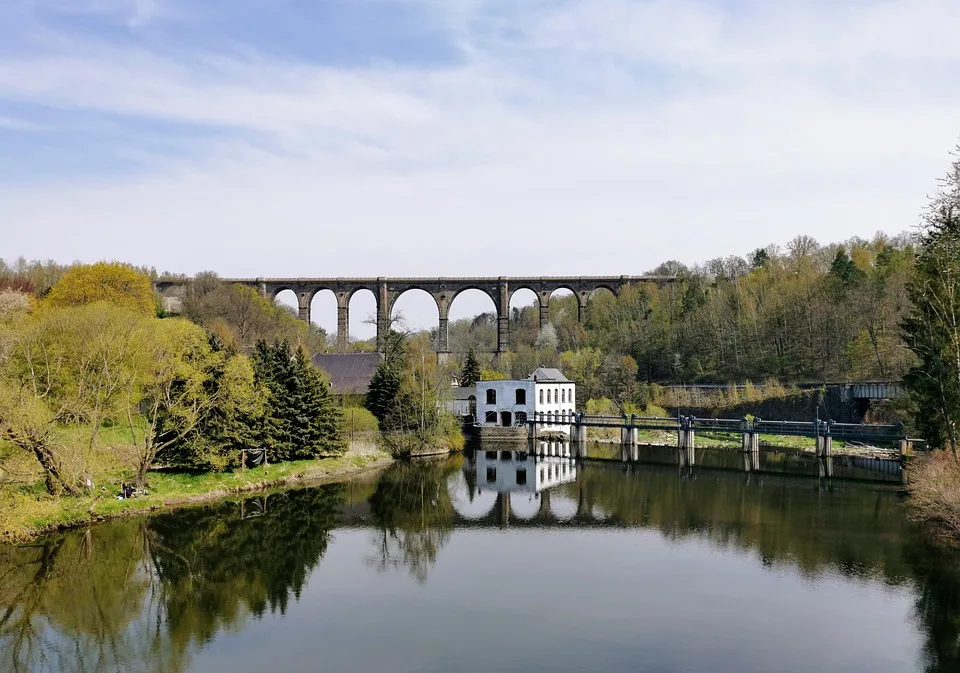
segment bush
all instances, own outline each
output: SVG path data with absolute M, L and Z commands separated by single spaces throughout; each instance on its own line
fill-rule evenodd
M 932 524 L 947 536 L 960 541 L 960 464 L 948 451 L 935 451 L 928 458 L 921 461 L 910 472 L 909 503 L 912 516 L 917 520 Z
M 357 406 L 349 406 L 343 408 L 343 429 L 345 437 L 350 438 L 354 437 L 360 434 L 366 434 L 377 433 L 379 430 L 379 424 L 372 412 L 365 408 Z

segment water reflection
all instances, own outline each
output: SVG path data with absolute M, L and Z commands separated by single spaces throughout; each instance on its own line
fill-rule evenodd
M 678 563 L 672 547 L 694 540 L 682 553 L 754 560 L 755 575 L 742 577 L 744 593 L 770 569 L 790 571 L 779 580 L 786 584 L 797 571 L 811 587 L 823 582 L 837 583 L 846 601 L 861 601 L 858 587 L 879 584 L 912 596 L 913 611 L 902 628 L 916 628 L 922 638 L 922 652 L 907 652 L 918 670 L 940 673 L 960 670 L 960 568 L 955 554 L 935 546 L 905 517 L 899 493 L 884 486 L 752 472 L 698 469 L 691 476 L 673 465 L 629 463 L 579 464 L 559 447 L 536 451 L 482 452 L 451 460 L 397 464 L 376 477 L 341 485 L 269 494 L 142 519 L 112 522 L 20 547 L 0 547 L 0 671 L 185 671 L 195 667 L 198 655 L 220 641 L 290 614 L 318 581 L 333 582 L 343 595 L 368 595 L 359 619 L 377 638 L 376 616 L 401 598 L 403 585 L 452 587 L 439 575 L 446 554 L 458 560 L 453 573 L 467 586 L 480 568 L 470 562 L 481 548 L 511 559 L 516 550 L 545 545 L 555 554 L 578 555 L 586 538 L 593 547 L 614 534 L 618 545 L 645 530 L 666 543 L 658 552 Z M 322 572 L 341 532 L 347 546 L 355 529 L 361 537 L 361 574 Z M 472 609 L 447 587 L 442 609 L 417 608 L 417 629 L 429 631 Z M 592 583 L 584 596 L 625 578 L 621 557 L 598 552 L 590 557 Z M 392 598 L 364 594 L 366 582 L 377 577 L 390 585 Z M 626 646 L 593 629 L 591 618 L 577 627 L 610 647 Z M 319 633 L 296 645 L 309 652 L 319 639 L 329 649 L 336 645 Z M 523 593 L 524 568 L 518 565 L 513 591 Z M 529 538 L 527 530 L 553 530 L 551 538 Z M 381 667 L 414 670 L 399 665 L 385 653 Z M 551 582 L 550 564 L 542 564 L 538 575 Z M 408 633 L 405 624 L 390 622 L 390 632 Z M 663 670 L 683 670 L 678 660 Z M 771 630 L 797 626 L 769 624 Z

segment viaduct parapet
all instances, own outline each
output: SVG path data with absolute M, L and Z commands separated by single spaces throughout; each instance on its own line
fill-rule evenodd
M 531 290 L 537 297 L 541 329 L 549 323 L 549 305 L 551 294 L 557 290 L 569 290 L 577 299 L 579 321 L 585 321 L 587 302 L 594 291 L 605 288 L 617 296 L 629 285 L 648 283 L 664 284 L 675 282 L 677 278 L 664 276 L 551 276 L 547 277 L 379 278 L 225 278 L 222 282 L 239 284 L 255 288 L 266 298 L 273 300 L 283 291 L 290 290 L 297 296 L 300 318 L 310 323 L 312 300 L 317 293 L 328 290 L 335 295 L 338 307 L 337 347 L 340 352 L 347 351 L 350 301 L 355 292 L 369 290 L 377 300 L 376 323 L 378 348 L 382 349 L 395 303 L 400 296 L 411 290 L 422 290 L 434 297 L 439 315 L 436 350 L 441 354 L 448 353 L 448 321 L 449 307 L 457 296 L 467 290 L 478 290 L 490 296 L 496 309 L 498 330 L 497 353 L 510 350 L 509 316 L 510 302 L 514 293 L 520 290 Z M 168 309 L 175 312 L 182 302 L 188 281 L 159 281 L 154 285 Z

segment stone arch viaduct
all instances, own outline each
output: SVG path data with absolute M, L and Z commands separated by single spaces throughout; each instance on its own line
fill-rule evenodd
M 457 295 L 467 290 L 479 290 L 491 298 L 496 309 L 498 330 L 497 354 L 510 350 L 509 315 L 511 298 L 518 290 L 531 290 L 537 297 L 541 328 L 549 324 L 549 304 L 551 296 L 556 290 L 569 290 L 577 299 L 579 321 L 584 322 L 589 297 L 595 290 L 606 289 L 618 296 L 625 287 L 632 284 L 651 283 L 663 284 L 677 281 L 673 276 L 558 276 L 554 277 L 370 278 L 248 278 L 222 279 L 227 283 L 234 283 L 256 288 L 263 296 L 272 300 L 288 289 L 297 295 L 300 318 L 308 322 L 311 318 L 311 303 L 316 294 L 329 289 L 336 297 L 338 309 L 337 347 L 339 352 L 346 352 L 349 326 L 349 304 L 354 294 L 362 290 L 369 290 L 376 299 L 377 312 L 376 322 L 378 347 L 382 348 L 395 303 L 401 295 L 412 290 L 422 290 L 431 295 L 436 303 L 439 315 L 436 349 L 439 354 L 448 353 L 448 320 L 449 308 Z M 184 296 L 187 281 L 159 281 L 154 285 L 169 310 L 176 311 Z

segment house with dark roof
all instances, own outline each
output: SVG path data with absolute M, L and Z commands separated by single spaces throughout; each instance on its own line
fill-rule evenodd
M 330 380 L 331 392 L 336 395 L 365 395 L 369 388 L 370 383 L 383 357 L 378 353 L 352 353 L 350 354 L 318 354 L 312 359 L 313 364 L 324 372 Z

